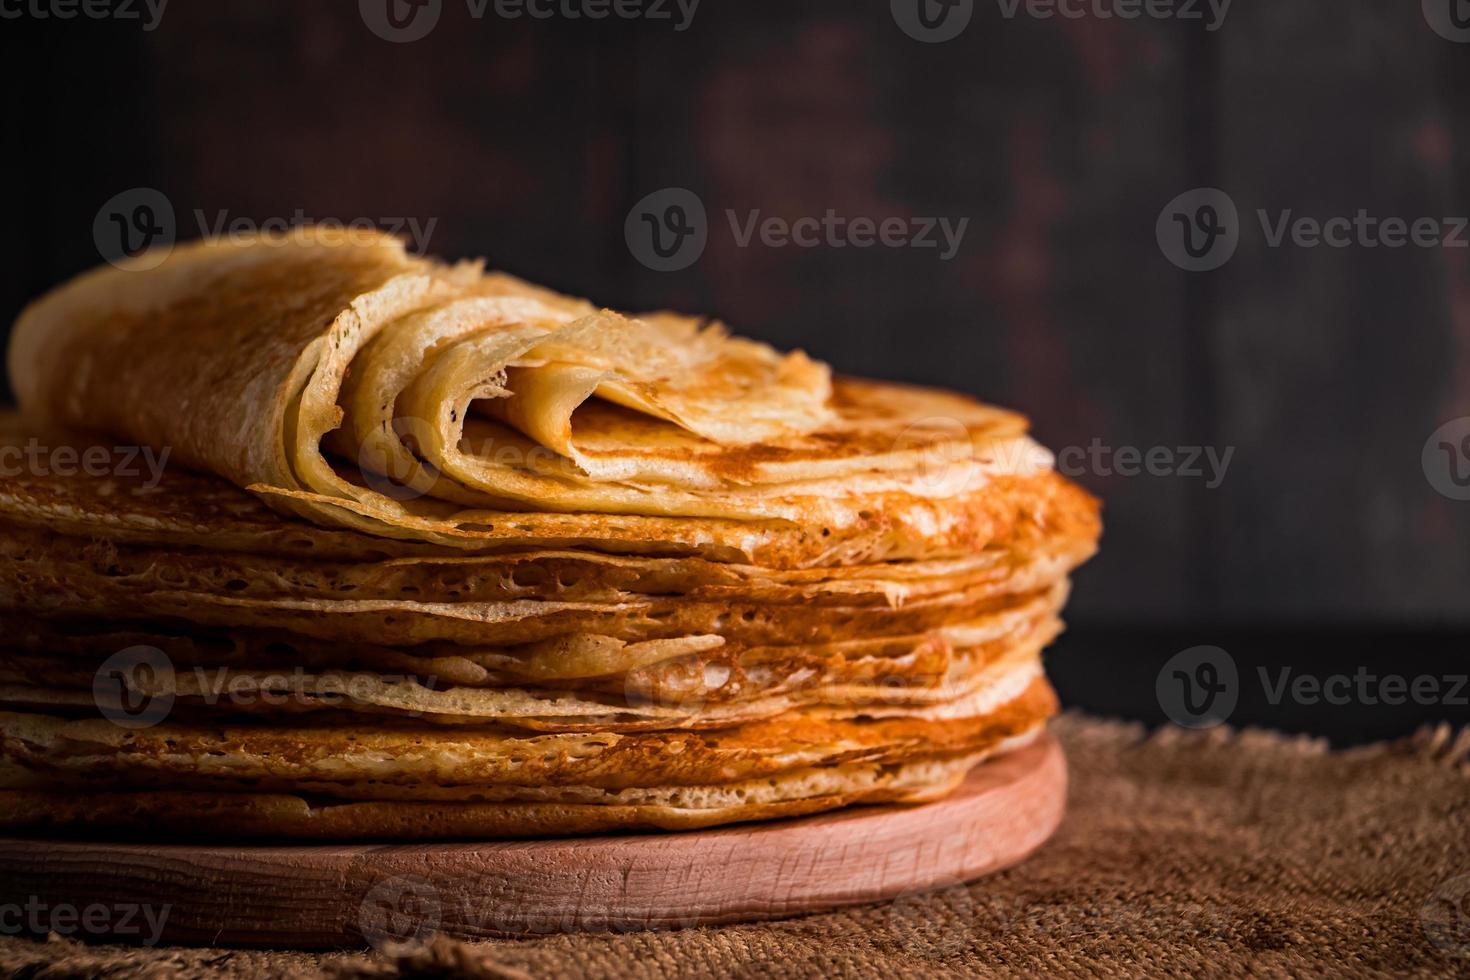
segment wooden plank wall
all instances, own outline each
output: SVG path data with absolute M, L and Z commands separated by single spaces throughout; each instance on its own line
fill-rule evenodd
M 1468 46 L 1440 38 L 1414 2 L 1234 4 L 1218 31 L 1178 20 L 1005 17 L 995 0 L 978 1 L 960 37 L 935 45 L 906 37 L 882 0 L 755 4 L 703 0 L 688 31 L 663 23 L 474 20 L 453 0 L 427 39 L 391 45 L 366 30 L 354 3 L 254 2 L 170 5 L 156 31 L 118 23 L 8 21 L 0 26 L 8 142 L 6 182 L 19 223 L 4 239 L 0 314 L 8 321 L 29 295 L 96 261 L 91 222 L 103 200 L 130 186 L 156 186 L 174 202 L 181 238 L 198 234 L 194 215 L 437 218 L 428 249 L 442 255 L 482 254 L 515 272 L 618 305 L 714 311 L 747 333 L 816 352 L 845 371 L 948 385 L 1026 410 L 1043 440 L 1058 447 L 1235 447 L 1223 485 L 1177 476 L 1082 475 L 1108 502 L 1105 551 L 1081 576 L 1072 617 L 1079 622 L 1154 623 L 1194 620 L 1470 623 L 1470 505 L 1435 493 L 1420 468 L 1421 446 L 1440 422 L 1470 413 L 1470 249 L 1269 248 L 1254 211 L 1414 217 L 1467 214 Z M 724 213 L 823 215 L 969 218 L 960 251 L 946 262 L 932 250 L 739 247 Z M 1227 190 L 1242 216 L 1237 254 L 1214 273 L 1185 273 L 1168 262 L 1154 237 L 1159 210 L 1176 194 L 1206 184 Z M 680 272 L 650 272 L 631 257 L 622 233 L 632 203 L 666 185 L 694 189 L 709 212 L 710 240 L 700 261 Z

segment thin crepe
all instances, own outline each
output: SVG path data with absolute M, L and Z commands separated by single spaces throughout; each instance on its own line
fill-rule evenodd
M 441 522 L 404 516 L 405 534 L 427 543 L 283 520 L 257 499 L 225 480 L 189 470 L 159 450 L 150 457 L 109 437 L 66 429 L 0 411 L 0 457 L 7 462 L 7 478 L 0 482 L 0 519 L 84 538 L 166 547 L 355 561 L 397 557 L 585 549 L 615 554 L 661 556 L 697 555 L 710 561 L 778 568 L 828 568 L 865 563 L 945 559 L 971 561 L 978 551 L 1025 547 L 1028 539 L 1051 538 L 1076 542 L 1079 562 L 1092 553 L 1098 532 L 1098 502 L 1054 472 L 998 478 L 946 500 L 881 495 L 869 500 L 869 516 L 847 528 L 785 521 L 498 512 L 472 526 L 447 528 Z M 15 465 L 31 451 L 40 458 L 37 466 Z M 289 492 L 257 488 L 268 501 Z
M 499 725 L 541 731 L 629 732 L 668 729 L 713 729 L 779 715 L 797 708 L 826 710 L 833 717 L 949 717 L 974 713 L 1041 674 L 1040 651 L 1059 629 L 1054 618 L 1033 623 L 987 645 L 955 650 L 937 641 L 916 646 L 908 656 L 807 659 L 773 656 L 726 660 L 697 651 L 649 668 L 636 668 L 622 675 L 622 689 L 608 682 L 594 686 L 464 686 L 440 683 L 438 677 L 358 671 L 171 667 L 160 672 L 119 672 L 124 690 L 95 691 L 91 676 L 48 658 L 0 653 L 0 706 L 15 710 L 62 710 L 90 714 L 103 703 L 122 711 L 124 702 L 169 697 L 171 716 L 218 720 L 232 716 L 377 715 L 456 725 Z
M 1031 729 L 1055 711 L 1055 696 L 1044 678 L 1033 677 L 999 704 L 987 703 L 979 713 L 960 718 L 835 719 L 821 712 L 794 711 L 780 717 L 713 731 L 666 731 L 638 733 L 508 734 L 496 731 L 424 726 L 194 726 L 170 722 L 130 731 L 101 719 L 75 721 L 39 713 L 0 712 L 0 750 L 12 783 L 34 786 L 37 780 L 86 778 L 104 786 L 310 793 L 339 799 L 476 800 L 569 800 L 593 790 L 640 790 L 663 786 L 716 786 L 856 761 L 879 765 L 962 756 Z
M 668 314 L 639 319 L 620 316 L 466 264 L 450 266 L 407 255 L 398 241 L 385 237 L 297 236 L 177 247 L 155 269 L 95 269 L 32 304 L 15 325 L 9 355 L 10 372 L 24 411 L 32 416 L 172 450 L 179 461 L 219 474 L 315 521 L 403 539 L 477 533 L 508 510 L 748 521 L 777 519 L 834 529 L 871 523 L 874 513 L 962 495 L 1001 477 L 1033 478 L 1048 471 L 1051 457 L 1025 437 L 1022 417 L 946 393 L 857 381 L 832 384 L 825 366 Z
M 738 822 L 794 817 L 855 804 L 920 803 L 939 799 L 951 792 L 974 765 L 1029 743 L 1041 731 L 1039 726 L 1013 737 L 994 739 L 989 747 L 960 757 L 885 765 L 857 762 L 742 784 L 724 784 L 684 793 L 673 801 L 625 802 L 622 794 L 601 793 L 603 799 L 535 802 L 336 801 L 288 794 L 121 790 L 100 795 L 76 786 L 0 789 L 0 829 L 22 833 L 86 832 L 91 834 L 196 837 L 206 826 L 215 836 L 299 840 L 386 840 L 485 839 L 590 834 L 611 831 L 684 831 Z

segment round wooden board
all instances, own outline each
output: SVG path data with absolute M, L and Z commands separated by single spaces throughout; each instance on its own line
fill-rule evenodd
M 0 905 L 54 910 L 67 905 L 106 927 L 83 929 L 122 941 L 319 948 L 421 940 L 438 931 L 457 937 L 524 936 L 569 931 L 669 928 L 768 919 L 875 901 L 977 878 L 1018 862 L 1048 838 L 1062 818 L 1066 792 L 1066 765 L 1060 746 L 1048 734 L 1031 746 L 975 768 L 961 788 L 942 801 L 920 806 L 858 807 L 797 819 L 692 832 L 476 843 L 221 846 L 0 839 Z

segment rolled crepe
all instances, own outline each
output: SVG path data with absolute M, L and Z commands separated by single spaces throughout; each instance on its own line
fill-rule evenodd
M 1023 417 L 948 393 L 832 377 L 828 368 L 799 352 L 784 354 L 695 318 L 663 313 L 631 318 L 465 263 L 449 265 L 410 255 L 391 236 L 319 235 L 178 246 L 154 269 L 103 268 L 85 274 L 30 305 L 14 327 L 9 368 L 23 410 L 32 419 L 98 431 L 171 451 L 179 461 L 220 475 L 314 521 L 393 537 L 429 540 L 489 534 L 506 513 L 585 515 L 581 533 L 594 537 L 621 517 L 684 518 L 677 535 L 699 537 L 701 521 L 787 521 L 835 535 L 877 522 L 933 524 L 950 502 L 995 493 L 992 483 L 1047 480 L 1051 456 L 1026 437 Z M 542 517 L 520 518 L 525 538 L 538 539 Z

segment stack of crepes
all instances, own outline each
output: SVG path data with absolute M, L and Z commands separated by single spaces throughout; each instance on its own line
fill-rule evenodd
M 1099 531 L 1096 501 L 1057 475 L 1019 416 L 950 393 L 839 377 L 800 352 L 784 355 L 705 320 L 663 313 L 629 318 L 482 268 L 412 256 L 392 237 L 320 234 L 194 245 L 81 275 L 28 307 L 12 332 L 8 369 L 22 409 L 1 424 L 0 543 L 0 829 L 307 838 L 426 838 L 549 835 L 627 828 L 680 829 L 819 811 L 853 803 L 931 801 L 954 789 L 976 763 L 1036 739 L 1056 707 L 1039 655 L 1057 632 L 1068 572 L 1093 552 Z

